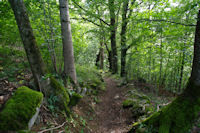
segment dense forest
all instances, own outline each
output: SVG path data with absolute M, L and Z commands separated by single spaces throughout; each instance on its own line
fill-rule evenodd
M 0 0 L 0 132 L 36 133 L 128 133 L 200 133 L 200 0 L 93 0 Z

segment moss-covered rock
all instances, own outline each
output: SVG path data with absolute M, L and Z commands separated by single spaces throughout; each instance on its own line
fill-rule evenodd
M 79 102 L 82 97 L 81 95 L 77 93 L 73 93 L 71 97 L 70 96 L 70 101 L 69 105 L 70 107 L 74 106 Z
M 3 109 L 0 113 L 0 131 L 14 131 L 26 129 L 28 128 L 28 125 L 29 121 L 36 112 L 36 108 L 40 107 L 43 98 L 43 94 L 39 92 L 32 90 L 27 87 L 23 86 L 23 87 L 18 88 L 14 95 L 8 100 Z
M 52 94 L 50 95 L 54 95 L 57 96 L 58 100 L 55 106 L 57 106 L 60 108 L 58 109 L 65 110 L 67 113 L 69 109 L 68 110 L 68 105 L 70 101 L 69 95 L 67 91 L 68 90 L 64 88 L 55 78 L 51 77 L 50 76 L 50 81 L 51 89 L 52 89 L 50 93 Z

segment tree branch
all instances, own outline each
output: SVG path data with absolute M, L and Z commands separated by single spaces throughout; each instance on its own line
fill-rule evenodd
M 82 18 L 72 18 L 70 19 L 78 20 L 82 20 L 87 21 L 99 27 L 102 26 L 96 23 L 91 20 L 89 20 L 89 19 L 82 16 L 80 17 Z
M 85 9 L 76 2 L 74 1 L 76 0 L 72 0 L 73 3 L 82 10 L 87 13 L 89 13 L 93 15 L 93 16 L 101 21 L 105 24 L 109 26 L 111 25 L 109 24 L 101 18 L 96 16 L 98 15 L 96 14 L 94 14 L 89 11 Z

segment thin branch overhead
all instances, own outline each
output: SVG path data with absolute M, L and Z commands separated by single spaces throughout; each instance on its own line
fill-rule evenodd
M 70 19 L 79 20 L 83 20 L 91 23 L 99 27 L 100 27 L 102 26 L 89 19 L 82 16 L 80 17 L 82 18 L 72 18 Z

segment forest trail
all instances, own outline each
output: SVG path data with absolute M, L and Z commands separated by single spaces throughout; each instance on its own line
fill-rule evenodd
M 92 132 L 99 133 L 123 133 L 128 131 L 128 125 L 130 125 L 131 121 L 130 117 L 131 115 L 129 111 L 123 109 L 122 104 L 123 100 L 125 100 L 125 93 L 127 89 L 124 87 L 118 87 L 117 85 L 117 81 L 109 77 L 105 77 L 107 78 L 104 78 L 106 85 L 106 90 L 99 95 L 100 102 L 95 106 L 96 117 L 95 121 L 91 121 L 89 124 L 91 128 L 96 128 L 92 130 Z

